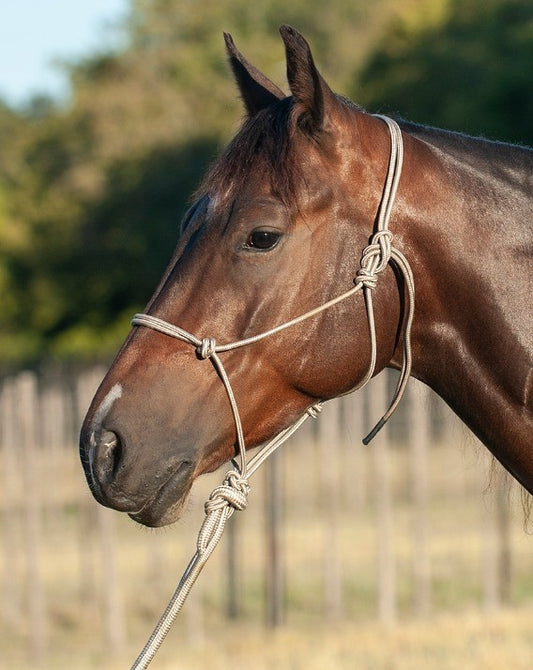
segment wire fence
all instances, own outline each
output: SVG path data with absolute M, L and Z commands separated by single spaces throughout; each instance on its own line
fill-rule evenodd
M 318 421 L 309 423 L 264 466 L 264 472 L 254 480 L 248 512 L 231 517 L 226 537 L 187 602 L 179 633 L 191 644 L 201 641 L 212 617 L 244 618 L 258 626 L 303 625 L 310 620 L 377 620 L 390 624 L 409 616 L 427 618 L 442 610 L 467 607 L 489 610 L 522 602 L 533 590 L 521 511 L 508 476 L 461 426 L 444 404 L 424 386 L 413 381 L 402 409 L 369 447 L 362 447 L 360 439 L 386 406 L 393 378 L 383 373 L 364 391 L 328 404 Z M 78 429 L 104 370 L 95 368 L 76 375 L 23 373 L 3 379 L 0 386 L 0 527 L 3 561 L 0 585 L 1 642 L 19 646 L 22 653 L 41 663 L 52 644 L 67 644 L 67 637 L 92 648 L 119 654 L 131 638 L 143 640 L 161 611 L 194 550 L 204 500 L 221 478 L 221 472 L 199 478 L 183 520 L 167 531 L 150 532 L 140 529 L 129 518 L 95 504 L 85 483 L 77 451 Z

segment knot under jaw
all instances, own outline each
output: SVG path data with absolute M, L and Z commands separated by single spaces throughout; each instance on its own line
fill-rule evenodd
M 250 491 L 250 486 L 248 480 L 244 478 L 236 471 L 229 471 L 222 485 L 214 489 L 204 506 L 206 515 L 229 506 L 235 510 L 243 511 L 247 508 L 248 502 L 248 495 Z
M 198 355 L 200 359 L 207 359 L 211 357 L 216 351 L 216 339 L 207 337 L 202 339 L 201 343 L 196 349 Z

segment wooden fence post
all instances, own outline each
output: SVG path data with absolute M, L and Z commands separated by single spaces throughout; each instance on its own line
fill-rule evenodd
M 414 606 L 415 614 L 420 617 L 428 617 L 431 607 L 431 571 L 428 544 L 428 453 L 430 434 L 429 388 L 421 383 L 411 379 L 408 398 L 409 404 L 409 442 L 411 458 L 412 523 L 413 535 L 413 552 Z
M 42 533 L 41 522 L 41 483 L 38 470 L 39 456 L 37 428 L 38 403 L 36 375 L 25 371 L 16 378 L 16 394 L 20 441 L 25 477 L 24 497 L 25 501 L 25 522 L 29 624 L 31 643 L 31 652 L 36 663 L 40 662 L 45 652 L 47 637 L 44 590 L 41 571 L 41 537 Z
M 40 390 L 39 415 L 41 430 L 41 447 L 46 456 L 43 466 L 46 470 L 41 475 L 51 482 L 56 481 L 61 464 L 64 448 L 67 443 L 66 434 L 65 409 L 65 395 L 57 384 Z M 55 520 L 61 521 L 57 514 L 60 505 L 61 487 L 52 487 L 47 496 L 47 507 Z
M 504 604 L 509 604 L 511 597 L 512 569 L 511 530 L 510 493 L 511 495 L 512 481 L 510 475 L 499 464 L 495 464 L 498 470 L 498 474 L 496 486 L 496 516 L 499 541 L 498 564 L 499 581 L 501 602 Z
M 5 380 L 2 386 L 0 402 L 0 414 L 3 479 L 2 484 L 2 494 L 4 514 L 4 535 L 3 548 L 5 568 L 3 582 L 2 607 L 4 620 L 12 625 L 18 625 L 22 619 L 22 603 L 20 579 L 16 567 L 20 561 L 22 540 L 20 530 L 19 499 L 21 493 L 24 489 L 19 464 L 16 457 L 17 423 L 17 400 L 15 396 L 16 390 L 14 380 L 10 378 Z
M 345 397 L 340 400 L 341 406 L 341 421 L 342 425 L 341 436 L 343 447 L 342 459 L 343 465 L 341 475 L 343 479 L 344 498 L 350 509 L 363 510 L 368 502 L 368 466 L 367 459 L 368 451 L 363 447 L 362 440 L 364 436 L 363 415 L 364 398 L 363 391 Z
M 388 429 L 386 425 L 375 438 L 368 448 L 373 449 L 375 473 L 375 493 L 377 520 L 377 561 L 378 583 L 378 612 L 380 620 L 387 625 L 395 624 L 397 617 L 396 586 L 396 565 L 393 540 L 392 492 L 391 490 L 388 435 Z M 373 379 L 369 391 L 369 412 L 372 423 L 376 422 L 383 414 L 386 408 L 388 399 L 386 374 L 382 373 Z
M 227 604 L 226 609 L 228 618 L 232 620 L 237 619 L 239 614 L 238 583 L 238 572 L 239 574 L 237 543 L 237 515 L 233 514 L 228 521 L 226 526 L 227 566 Z
M 273 452 L 265 464 L 266 479 L 265 498 L 266 538 L 267 542 L 266 561 L 266 619 L 268 627 L 276 627 L 282 624 L 284 607 L 284 568 L 282 534 L 282 452 Z
M 100 545 L 101 549 L 103 601 L 106 633 L 109 648 L 112 654 L 118 655 L 125 649 L 126 637 L 123 601 L 118 578 L 116 550 L 115 513 L 99 505 L 98 510 L 98 520 L 100 535 Z
M 501 605 L 498 570 L 498 544 L 495 502 L 495 496 L 493 491 L 489 490 L 483 498 L 483 503 L 480 507 L 481 511 L 482 539 L 481 549 L 482 553 L 483 603 L 483 607 L 485 611 L 490 612 L 496 611 Z
M 512 566 L 510 508 L 510 494 L 512 483 L 510 476 L 499 463 L 493 460 L 491 464 L 491 478 L 490 487 L 487 494 L 489 500 L 488 511 L 485 507 L 483 522 L 484 532 L 483 555 L 484 577 L 483 583 L 484 599 L 484 608 L 488 611 L 496 610 L 503 604 L 508 604 L 511 598 Z
M 325 519 L 326 532 L 324 562 L 325 612 L 327 619 L 331 621 L 339 621 L 342 616 L 342 575 L 339 540 L 341 499 L 340 436 L 340 404 L 337 400 L 325 405 L 318 422 L 318 439 L 320 443 L 322 456 L 322 506 Z

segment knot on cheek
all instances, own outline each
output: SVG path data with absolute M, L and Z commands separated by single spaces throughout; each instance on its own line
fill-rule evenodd
M 361 267 L 356 274 L 355 284 L 361 284 L 365 287 L 371 290 L 375 289 L 377 285 L 378 276 L 387 266 L 390 260 L 392 248 L 391 246 L 392 234 L 387 230 L 382 230 L 375 233 L 369 245 L 364 249 L 361 261 Z
M 378 279 L 377 274 L 373 270 L 362 267 L 357 271 L 354 284 L 361 284 L 365 287 L 372 290 L 376 288 Z
M 216 351 L 216 340 L 213 338 L 203 338 L 200 345 L 196 349 L 199 358 L 203 359 L 207 359 L 211 357 Z

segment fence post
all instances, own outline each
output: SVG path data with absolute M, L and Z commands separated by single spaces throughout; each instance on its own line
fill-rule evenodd
M 232 620 L 237 619 L 239 614 L 238 591 L 238 563 L 237 540 L 237 515 L 234 514 L 229 518 L 226 526 L 227 566 L 227 617 Z
M 409 427 L 408 431 L 411 457 L 411 472 L 413 547 L 414 606 L 415 614 L 420 617 L 428 617 L 431 607 L 431 574 L 430 559 L 428 547 L 428 451 L 430 435 L 429 388 L 421 383 L 411 379 L 409 391 Z
M 503 604 L 509 604 L 511 597 L 512 569 L 511 534 L 511 524 L 510 497 L 512 485 L 512 481 L 510 475 L 499 464 L 495 465 L 498 470 L 498 474 L 496 486 L 496 509 L 499 544 L 498 560 L 500 593 L 501 600 Z
M 17 401 L 15 395 L 15 384 L 13 378 L 5 380 L 1 388 L 0 411 L 2 458 L 3 475 L 2 492 L 4 515 L 4 569 L 2 608 L 5 621 L 17 626 L 22 620 L 21 592 L 19 575 L 16 569 L 20 558 L 21 542 L 18 494 L 25 489 L 16 456 Z
M 367 503 L 368 495 L 367 451 L 361 443 L 364 436 L 363 419 L 363 392 L 357 393 L 341 398 L 342 421 L 343 469 L 341 475 L 344 480 L 345 501 L 351 509 L 360 511 L 364 509 Z
M 483 549 L 484 581 L 484 608 L 489 611 L 496 610 L 503 604 L 509 604 L 511 597 L 511 569 L 512 565 L 510 512 L 509 505 L 512 482 L 510 476 L 499 463 L 492 459 L 491 466 L 491 480 L 488 495 L 489 501 L 485 513 L 489 518 L 484 520 L 484 545 Z
M 38 471 L 38 462 L 41 455 L 37 446 L 37 422 L 38 410 L 37 385 L 36 376 L 28 371 L 17 376 L 16 389 L 17 412 L 20 432 L 20 444 L 25 476 L 24 496 L 25 500 L 25 523 L 29 620 L 31 643 L 31 652 L 36 663 L 40 662 L 45 651 L 47 635 L 45 605 L 41 569 L 41 513 L 42 513 L 40 496 L 41 484 Z
M 41 390 L 39 407 L 40 411 L 41 441 L 41 447 L 46 457 L 41 475 L 51 482 L 56 482 L 65 446 L 68 442 L 66 438 L 65 405 L 65 395 L 57 383 Z M 60 506 L 61 487 L 53 487 L 47 496 L 47 506 L 53 516 L 56 516 L 56 508 Z
M 377 519 L 377 565 L 378 587 L 378 612 L 380 620 L 387 625 L 395 624 L 397 617 L 396 588 L 396 564 L 393 543 L 393 525 L 391 481 L 390 481 L 388 428 L 385 426 L 375 438 L 368 448 L 372 449 L 374 454 L 376 507 Z M 372 424 L 382 416 L 387 404 L 387 375 L 382 373 L 373 379 L 369 391 L 369 412 Z
M 318 434 L 322 455 L 322 503 L 326 527 L 324 564 L 325 604 L 326 617 L 331 621 L 340 621 L 342 614 L 342 577 L 339 540 L 341 475 L 340 462 L 340 404 L 337 400 L 327 404 L 321 414 L 318 424 Z
M 100 535 L 102 570 L 101 569 L 104 598 L 104 611 L 106 632 L 109 648 L 112 653 L 117 655 L 121 653 L 125 646 L 126 636 L 123 603 L 118 579 L 115 540 L 115 513 L 99 505 L 98 510 L 98 520 Z
M 492 612 L 497 610 L 501 605 L 498 572 L 498 541 L 496 528 L 495 507 L 495 496 L 493 491 L 489 490 L 483 500 L 484 504 L 481 506 L 482 540 L 482 544 L 481 549 L 482 553 L 483 583 L 483 608 L 488 612 Z
M 282 451 L 277 451 L 272 454 L 265 464 L 266 480 L 265 495 L 266 517 L 267 560 L 266 565 L 266 602 L 267 610 L 266 615 L 268 627 L 276 627 L 282 624 L 283 620 L 284 600 L 284 572 L 282 538 Z

